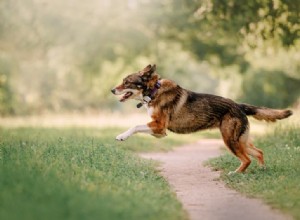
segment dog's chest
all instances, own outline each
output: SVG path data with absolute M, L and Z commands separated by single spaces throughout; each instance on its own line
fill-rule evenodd
M 148 115 L 151 117 L 152 116 L 154 112 L 154 108 L 152 107 L 147 106 L 149 105 L 143 105 L 146 107 Z

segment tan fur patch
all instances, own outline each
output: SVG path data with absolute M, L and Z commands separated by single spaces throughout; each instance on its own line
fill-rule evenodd
M 291 114 L 289 110 L 280 110 L 264 108 L 259 108 L 258 110 L 257 108 L 257 113 L 254 115 L 252 116 L 258 120 L 264 120 L 270 122 L 274 122 L 279 119 L 283 119 L 291 115 Z

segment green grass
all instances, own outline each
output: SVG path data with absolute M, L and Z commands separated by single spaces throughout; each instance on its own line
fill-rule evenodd
M 256 161 L 253 161 L 245 174 L 238 174 L 230 176 L 227 175 L 228 172 L 233 170 L 239 165 L 239 161 L 234 157 L 228 153 L 220 157 L 208 161 L 208 164 L 218 170 L 222 170 L 221 179 L 225 181 L 229 186 L 249 196 L 257 197 L 264 200 L 273 207 L 278 208 L 291 215 L 296 219 L 300 219 L 300 128 L 292 127 L 283 127 L 275 129 L 274 133 L 267 135 L 255 141 L 255 145 L 264 151 L 266 166 L 266 170 L 259 169 Z
M 171 137 L 163 142 L 163 146 L 154 138 L 147 138 L 141 135 L 132 138 L 125 142 L 115 142 L 114 137 L 122 130 L 116 129 L 93 129 L 67 128 L 63 129 L 47 128 L 0 128 L 0 219 L 10 220 L 61 219 L 110 219 L 186 219 L 186 215 L 176 197 L 171 191 L 168 184 L 157 172 L 154 164 L 149 161 L 140 158 L 131 151 L 145 151 L 156 148 L 165 150 L 186 141 Z

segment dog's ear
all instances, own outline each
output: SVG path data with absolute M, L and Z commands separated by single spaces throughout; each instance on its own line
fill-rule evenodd
M 145 81 L 149 81 L 153 73 L 155 73 L 156 69 L 156 65 L 155 64 L 153 65 L 150 64 L 144 68 L 140 75 L 141 75 L 141 76 L 144 82 Z
M 150 64 L 143 69 L 143 70 L 146 74 L 146 72 L 151 72 L 151 73 L 155 72 L 156 68 L 156 65 L 155 64 L 151 66 L 151 64 Z

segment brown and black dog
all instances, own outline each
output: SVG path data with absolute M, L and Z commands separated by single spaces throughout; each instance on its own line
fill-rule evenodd
M 249 155 L 255 157 L 261 166 L 264 166 L 264 159 L 262 150 L 256 148 L 250 140 L 249 135 L 249 123 L 246 115 L 252 116 L 256 119 L 275 122 L 278 119 L 283 119 L 292 115 L 292 111 L 288 110 L 278 110 L 262 107 L 258 107 L 246 104 L 239 104 L 229 99 L 214 95 L 197 93 L 182 88 L 177 84 L 170 80 L 160 78 L 156 71 L 156 65 L 149 65 L 142 70 L 136 73 L 131 74 L 124 78 L 122 84 L 111 90 L 114 95 L 123 95 L 120 101 L 123 102 L 129 99 L 135 99 L 141 102 L 138 107 L 144 105 L 147 109 L 152 121 L 145 125 L 138 125 L 121 134 L 115 138 L 122 142 L 135 133 L 147 133 L 157 137 L 165 137 L 167 129 L 173 132 L 183 134 L 190 133 L 209 128 L 219 128 L 221 132 L 224 142 L 231 152 L 240 159 L 241 164 L 234 172 L 244 172 L 251 162 Z

